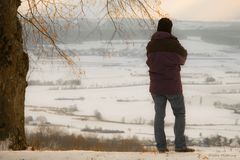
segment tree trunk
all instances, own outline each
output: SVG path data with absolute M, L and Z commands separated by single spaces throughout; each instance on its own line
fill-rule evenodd
M 9 149 L 18 150 L 26 149 L 26 143 L 24 127 L 24 109 L 25 93 L 25 89 L 27 85 L 26 79 L 26 75 L 28 70 L 28 63 L 29 63 L 27 54 L 23 52 L 22 30 L 21 25 L 17 17 L 17 10 L 20 4 L 20 0 L 0 0 L 0 149 L 3 148 Z

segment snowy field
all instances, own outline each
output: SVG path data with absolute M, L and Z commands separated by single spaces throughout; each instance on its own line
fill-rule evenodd
M 33 120 L 26 125 L 26 130 L 33 133 L 39 124 L 43 122 L 38 122 L 40 116 L 45 117 L 44 122 L 51 126 L 59 126 L 65 129 L 69 134 L 73 133 L 77 134 L 90 135 L 101 137 L 129 137 L 136 136 L 141 139 L 149 140 L 153 140 L 153 125 L 154 112 L 152 99 L 148 90 L 149 84 L 148 69 L 145 63 L 146 59 L 145 52 L 145 48 L 147 41 L 142 40 L 125 42 L 119 41 L 114 41 L 110 44 L 104 41 L 86 42 L 79 44 L 69 44 L 59 45 L 59 47 L 72 53 L 71 58 L 76 62 L 76 66 L 70 67 L 63 59 L 41 57 L 37 60 L 36 56 L 32 55 L 28 80 L 31 81 L 37 81 L 41 83 L 37 85 L 29 85 L 27 89 L 25 105 L 25 117 L 32 116 Z M 223 45 L 209 44 L 203 41 L 198 37 L 189 37 L 181 41 L 189 53 L 188 61 L 181 71 L 187 112 L 187 118 L 186 135 L 192 138 L 197 138 L 206 137 L 217 134 L 231 138 L 239 136 L 240 130 L 240 114 L 234 113 L 234 111 L 221 108 L 214 106 L 215 101 L 225 104 L 234 104 L 239 103 L 240 95 L 240 49 Z M 168 103 L 166 121 L 166 131 L 168 139 L 173 139 L 173 128 L 174 117 Z M 83 130 L 87 128 L 92 130 L 97 129 L 112 131 L 111 133 L 89 132 Z M 80 85 L 70 84 L 63 85 L 63 81 L 70 81 L 73 80 L 80 80 Z M 149 153 L 143 154 L 146 159 L 154 159 L 156 155 L 152 154 L 147 158 Z M 76 70 L 81 70 L 81 75 L 76 74 Z M 44 154 L 45 153 L 36 153 L 32 156 Z M 24 156 L 24 153 L 15 153 Z M 75 156 L 80 153 L 74 152 Z M 69 108 L 73 110 L 66 110 Z
M 104 152 L 82 151 L 28 151 L 20 151 L 16 152 L 10 151 L 0 151 L 0 160 L 47 160 L 70 160 L 68 159 L 75 160 L 114 160 L 154 160 L 158 159 L 165 160 L 240 160 L 240 149 L 220 148 L 198 148 L 196 152 L 192 153 L 176 153 L 172 151 L 168 153 L 164 154 L 160 154 L 152 152 L 139 153 L 135 152 L 136 153 L 128 152 Z

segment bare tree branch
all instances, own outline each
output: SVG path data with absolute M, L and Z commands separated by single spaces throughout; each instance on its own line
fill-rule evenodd
M 59 43 L 59 28 L 67 29 L 66 26 L 70 27 L 70 24 L 76 25 L 75 21 L 77 24 L 80 18 L 87 18 L 89 14 L 94 15 L 94 18 L 99 20 L 97 25 L 89 35 L 93 33 L 97 29 L 101 30 L 99 25 L 105 20 L 110 20 L 113 27 L 112 35 L 110 41 L 114 39 L 116 35 L 124 39 L 124 32 L 133 31 L 131 24 L 131 20 L 137 20 L 140 27 L 146 27 L 150 28 L 156 25 L 155 23 L 156 15 L 162 16 L 160 6 L 162 0 L 101 0 L 97 1 L 93 0 L 74 0 L 70 1 L 64 0 L 28 0 L 24 1 L 28 4 L 28 9 L 25 14 L 18 12 L 18 15 L 22 17 L 25 21 L 33 26 L 32 33 L 40 33 L 43 37 L 42 41 L 46 41 L 55 48 L 58 54 L 68 61 L 69 64 L 74 64 L 74 61 L 63 51 L 56 45 Z M 129 26 L 122 26 L 122 20 L 129 21 Z M 60 20 L 66 22 L 59 24 L 58 29 L 55 28 Z M 138 19 L 142 19 L 144 21 L 138 21 Z M 84 24 L 79 24 L 80 27 Z

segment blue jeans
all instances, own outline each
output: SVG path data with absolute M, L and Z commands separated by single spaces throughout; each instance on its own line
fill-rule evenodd
M 175 117 L 174 131 L 175 137 L 175 148 L 179 149 L 186 148 L 186 144 L 184 132 L 185 130 L 185 107 L 184 98 L 182 94 L 170 95 L 156 95 L 152 94 L 153 99 L 155 104 L 155 112 L 154 127 L 155 139 L 157 144 L 157 148 L 167 148 L 166 137 L 164 129 L 164 122 L 167 99 L 170 103 Z

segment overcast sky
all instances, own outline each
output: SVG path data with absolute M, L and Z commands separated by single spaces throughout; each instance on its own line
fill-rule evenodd
M 236 20 L 240 20 L 240 0 L 162 0 L 162 4 L 161 6 L 164 11 L 170 15 L 168 16 L 175 19 L 186 20 L 190 20 L 211 21 L 221 21 Z

